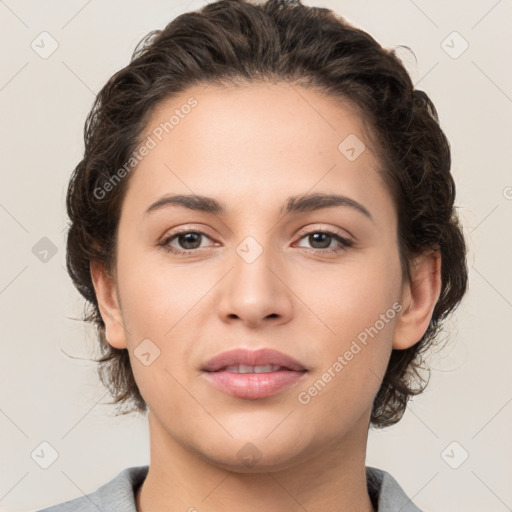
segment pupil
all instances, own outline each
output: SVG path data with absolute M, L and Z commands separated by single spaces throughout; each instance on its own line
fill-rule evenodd
M 188 233 L 184 235 L 180 235 L 180 243 L 185 249 L 192 249 L 197 248 L 194 244 L 194 236 L 196 239 L 197 237 L 196 243 L 198 239 L 199 240 L 199 234 L 197 233 Z M 183 241 L 184 239 L 184 243 L 181 243 Z M 192 244 L 192 246 L 189 245 Z
M 329 247 L 330 243 L 330 235 L 323 233 L 316 233 L 309 236 L 312 237 L 315 242 L 318 242 L 318 238 L 326 237 L 324 238 L 324 242 L 325 242 L 325 238 L 327 238 L 327 244 L 324 243 L 321 248 L 325 248 Z

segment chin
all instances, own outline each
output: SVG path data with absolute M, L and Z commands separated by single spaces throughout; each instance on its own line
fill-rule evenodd
M 274 446 L 271 453 L 266 449 L 261 449 L 253 443 L 249 441 L 234 453 L 217 454 L 209 456 L 204 454 L 210 463 L 223 469 L 234 473 L 247 474 L 274 472 L 288 469 L 296 465 L 301 457 L 299 453 L 295 453 L 291 454 L 288 450 L 279 450 Z
M 227 440 L 225 438 L 202 447 L 194 447 L 197 454 L 211 464 L 235 473 L 260 473 L 286 470 L 306 461 L 313 451 L 318 448 L 315 443 L 303 445 L 303 441 L 299 439 L 290 432 L 283 431 L 282 436 L 278 436 L 273 433 L 269 436 L 267 431 L 265 436 L 259 437 L 247 435 Z

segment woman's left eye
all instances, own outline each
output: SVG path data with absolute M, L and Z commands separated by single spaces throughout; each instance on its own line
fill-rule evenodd
M 320 246 L 320 248 L 312 247 L 312 251 L 320 253 L 334 253 L 343 251 L 352 246 L 353 242 L 335 233 L 328 231 L 312 231 L 302 236 L 301 239 L 307 238 L 310 244 L 316 244 Z M 331 242 L 338 242 L 338 246 L 331 247 Z
M 352 246 L 353 242 L 333 232 L 317 230 L 318 231 L 312 231 L 302 236 L 299 240 L 308 239 L 309 243 L 315 245 L 320 247 L 311 247 L 311 251 L 319 253 L 334 253 L 343 251 Z M 163 240 L 161 244 L 168 252 L 179 254 L 192 254 L 194 250 L 203 248 L 201 245 L 201 237 L 211 238 L 201 231 L 183 231 L 171 235 Z M 175 241 L 182 246 L 176 247 L 170 243 Z M 339 245 L 332 247 L 331 245 L 333 241 Z

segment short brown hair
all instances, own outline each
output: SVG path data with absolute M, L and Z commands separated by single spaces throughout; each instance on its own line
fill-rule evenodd
M 404 275 L 409 277 L 409 265 L 413 256 L 428 247 L 442 252 L 442 289 L 428 328 L 419 342 L 406 350 L 393 350 L 382 384 L 374 400 L 371 421 L 372 426 L 383 427 L 398 422 L 405 411 L 408 398 L 423 391 L 427 381 L 417 372 L 422 366 L 422 354 L 437 338 L 443 320 L 457 307 L 467 288 L 466 244 L 454 209 L 455 185 L 450 171 L 451 160 L 449 143 L 439 125 L 436 109 L 427 95 L 414 87 L 406 70 L 393 50 L 383 49 L 368 33 L 352 26 L 331 10 L 305 6 L 298 0 L 272 0 L 259 4 L 244 0 L 222 0 L 209 4 L 198 11 L 181 14 L 163 29 L 150 32 L 137 46 L 128 65 L 113 75 L 99 93 L 85 123 L 85 151 L 70 180 L 67 196 L 67 211 L 71 221 L 67 241 L 67 268 L 75 286 L 88 302 L 84 320 L 95 324 L 102 355 L 97 361 L 100 379 L 110 391 L 116 404 L 131 404 L 133 408 L 119 412 L 148 411 L 134 378 L 127 350 L 112 348 L 105 339 L 105 325 L 101 317 L 90 274 L 90 260 L 100 260 L 108 270 L 115 268 L 117 233 L 121 206 L 130 176 L 99 200 L 95 191 L 125 163 L 140 142 L 139 138 L 156 104 L 196 84 L 213 83 L 233 85 L 255 81 L 287 81 L 318 90 L 355 106 L 371 132 L 389 189 L 397 208 L 400 258 Z

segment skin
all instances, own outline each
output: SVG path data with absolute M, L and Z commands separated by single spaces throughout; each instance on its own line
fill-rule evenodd
M 379 164 L 355 111 L 318 92 L 287 84 L 253 84 L 239 87 L 197 86 L 158 105 L 144 136 L 193 96 L 199 104 L 145 157 L 131 176 L 120 214 L 116 271 L 110 276 L 99 262 L 91 262 L 91 273 L 110 345 L 128 349 L 136 381 L 149 409 L 150 469 L 136 500 L 138 511 L 255 511 L 372 511 L 365 475 L 365 455 L 372 402 L 380 386 L 392 348 L 404 349 L 418 342 L 426 330 L 440 292 L 440 255 L 429 251 L 417 256 L 410 283 L 402 278 L 398 249 L 396 208 L 379 172 Z M 290 355 L 309 369 L 301 382 L 269 398 L 253 400 L 232 397 L 209 385 L 199 368 L 213 356 L 236 347 L 255 349 L 270 347 Z M 311 387 L 364 330 L 372 325 L 397 302 L 403 307 L 306 406 L 298 402 L 298 393 Z M 279 213 L 288 197 L 313 192 L 342 194 L 358 202 L 370 212 L 372 220 L 348 205 L 285 215 Z M 205 195 L 223 202 L 228 210 L 223 215 L 189 210 L 175 204 L 144 215 L 153 202 L 168 193 Z M 366 144 L 366 149 L 355 161 L 349 161 L 337 147 L 351 133 Z M 204 231 L 205 235 L 194 239 L 175 238 L 167 244 L 178 250 L 190 250 L 188 256 L 168 252 L 159 244 L 179 228 Z M 264 250 L 256 260 L 248 264 L 235 250 L 247 236 L 252 236 Z M 148 367 L 135 358 L 134 349 L 147 337 L 161 352 Z M 322 242 L 307 235 L 328 230 L 354 242 L 337 253 L 326 253 L 327 248 L 341 247 L 335 238 Z M 256 445 L 260 459 L 249 468 L 237 453 L 249 443 Z

